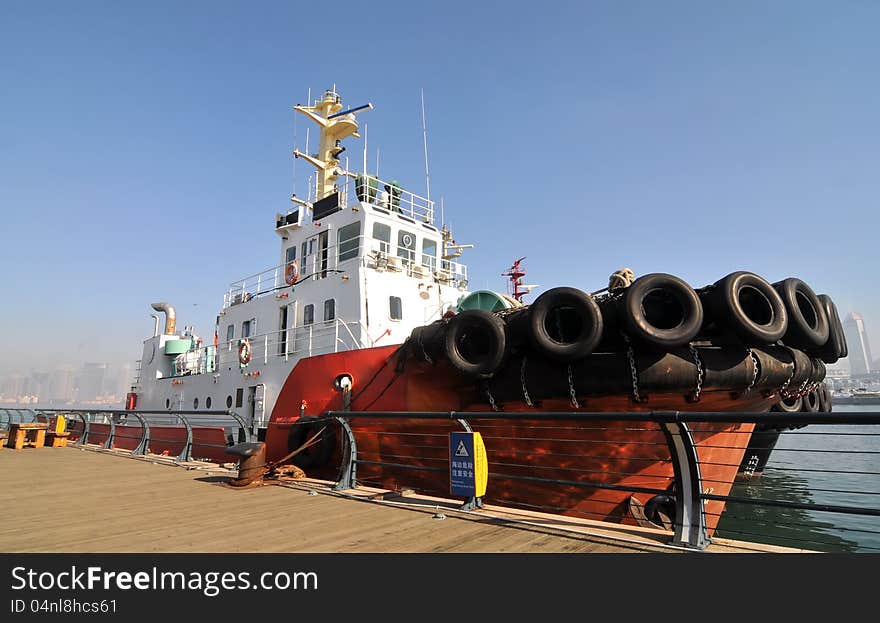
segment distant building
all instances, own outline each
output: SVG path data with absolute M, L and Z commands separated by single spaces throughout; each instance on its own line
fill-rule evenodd
M 77 386 L 78 391 L 76 397 L 77 400 L 84 403 L 96 401 L 98 397 L 105 393 L 105 378 L 108 366 L 104 363 L 84 363 L 79 372 Z
M 74 395 L 75 381 L 75 371 L 73 367 L 69 366 L 65 366 L 57 369 L 51 374 L 49 386 L 50 389 L 48 397 L 49 401 L 56 403 L 71 401 Z
M 872 359 L 868 337 L 864 324 L 863 316 L 857 312 L 849 313 L 843 323 L 845 338 L 847 343 L 850 372 L 852 376 L 863 376 L 871 373 L 871 367 Z

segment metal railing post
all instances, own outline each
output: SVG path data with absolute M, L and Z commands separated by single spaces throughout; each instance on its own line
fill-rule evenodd
M 183 462 L 191 460 L 192 455 L 193 433 L 192 426 L 186 417 L 179 413 L 175 413 L 173 414 L 183 422 L 186 429 L 186 435 L 187 435 L 184 447 L 180 454 L 175 458 L 175 462 Z
M 110 424 L 110 431 L 107 439 L 103 445 L 101 449 L 112 449 L 112 445 L 115 437 L 116 425 L 113 419 L 113 415 L 112 413 L 106 416 Z
M 142 436 L 137 446 L 132 452 L 133 455 L 146 455 L 148 451 L 150 434 L 150 429 L 147 419 L 136 413 L 129 413 L 132 415 L 141 423 L 142 429 Z
M 685 422 L 659 422 L 669 447 L 674 472 L 676 515 L 673 542 L 703 551 L 710 543 L 703 510 L 702 494 L 702 482 L 696 448 L 690 430 Z
M 239 425 L 241 430 L 244 431 L 245 437 L 245 442 L 251 442 L 255 441 L 255 436 L 252 430 L 247 427 L 245 420 L 234 411 L 227 411 L 227 415 L 234 419 Z
M 83 433 L 75 444 L 76 445 L 86 445 L 88 436 L 90 431 L 89 422 L 89 413 L 85 411 L 85 414 L 79 413 L 80 416 L 83 422 Z
M 339 477 L 337 482 L 333 489 L 337 491 L 348 489 L 352 489 L 357 487 L 357 446 L 353 431 L 350 426 L 347 418 L 341 417 L 335 417 L 336 421 L 340 424 L 345 433 L 347 442 L 344 447 L 344 454 Z

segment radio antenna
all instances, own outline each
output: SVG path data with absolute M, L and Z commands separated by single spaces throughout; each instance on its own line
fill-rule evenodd
M 297 119 L 298 115 L 294 114 L 294 127 L 293 131 L 294 143 L 293 174 L 293 195 L 296 196 L 296 162 L 298 158 L 295 155 L 298 146 L 297 143 Z
M 364 126 L 364 134 L 363 157 L 363 166 L 362 170 L 365 177 L 368 173 L 367 164 L 367 158 L 368 148 L 367 144 L 368 134 L 368 127 L 366 123 Z
M 427 135 L 426 122 L 424 98 L 424 90 L 422 87 L 421 92 L 421 107 L 423 127 L 423 138 L 425 162 L 426 180 L 426 198 L 430 203 L 430 186 L 429 169 L 428 156 Z
M 306 155 L 310 155 L 309 146 L 309 134 L 310 126 L 307 126 L 307 131 L 305 147 L 305 151 Z M 307 106 L 312 106 L 311 99 L 311 90 L 309 87 L 307 98 Z

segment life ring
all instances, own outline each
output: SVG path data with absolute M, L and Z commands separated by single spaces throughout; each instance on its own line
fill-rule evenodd
M 251 348 L 250 344 L 248 340 L 242 340 L 239 347 L 238 351 L 238 355 L 241 365 L 247 365 L 251 360 L 252 355 Z
M 288 285 L 294 285 L 299 278 L 300 275 L 298 265 L 295 259 L 286 265 L 285 272 L 285 280 Z

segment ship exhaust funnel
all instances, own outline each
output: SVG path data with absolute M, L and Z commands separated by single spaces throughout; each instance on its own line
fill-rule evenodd
M 162 302 L 158 303 L 154 303 L 150 306 L 157 311 L 164 312 L 166 320 L 164 334 L 174 334 L 176 326 L 176 313 L 173 306 L 166 302 Z
M 157 337 L 159 334 L 159 316 L 155 314 L 150 314 L 150 317 L 154 319 L 154 324 L 153 337 Z

